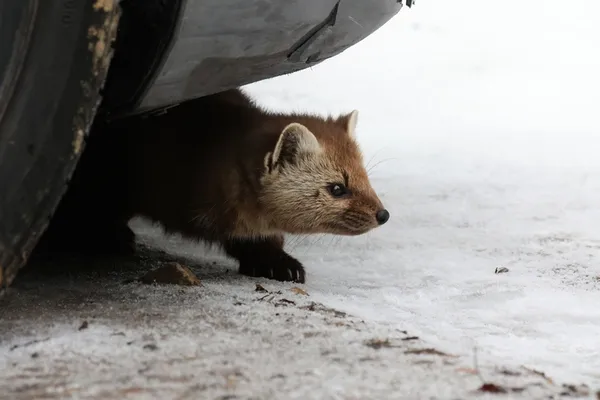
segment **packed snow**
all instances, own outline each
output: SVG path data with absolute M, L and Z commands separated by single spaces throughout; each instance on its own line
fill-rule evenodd
M 596 390 L 600 385 L 600 229 L 600 114 L 597 110 L 600 100 L 600 3 L 594 0 L 505 2 L 485 0 L 421 0 L 357 45 L 311 69 L 245 87 L 261 104 L 273 109 L 337 114 L 359 109 L 357 133 L 374 186 L 391 214 L 388 224 L 357 238 L 327 236 L 289 237 L 288 251 L 306 264 L 308 298 L 289 294 L 291 284 L 261 280 L 266 289 L 290 297 L 300 306 L 313 301 L 325 305 L 314 312 L 263 302 L 253 280 L 224 271 L 233 267 L 199 245 L 161 236 L 155 229 L 133 223 L 144 242 L 205 265 L 198 270 L 204 286 L 184 289 L 122 284 L 126 266 L 81 282 L 48 279 L 17 282 L 0 312 L 0 388 L 20 399 L 32 394 L 93 399 L 127 395 L 132 398 L 215 398 L 217 394 L 287 398 L 424 398 L 428 396 L 465 398 L 481 385 L 480 378 L 467 368 L 480 368 L 489 379 L 530 379 L 500 372 L 494 366 L 524 366 L 547 373 L 557 382 L 586 383 Z M 406 343 L 378 353 L 363 345 L 365 339 L 397 335 L 402 330 L 419 337 L 419 345 L 462 356 L 458 364 L 437 361 L 427 365 L 405 354 Z M 358 320 L 338 320 L 333 309 L 347 312 Z M 77 330 L 84 318 L 90 327 Z
M 556 377 L 600 384 L 600 109 L 600 3 L 594 0 L 531 0 L 524 2 L 422 0 L 353 48 L 312 69 L 248 86 L 246 90 L 272 109 L 339 113 L 359 109 L 358 137 L 371 170 L 372 182 L 392 215 L 388 224 L 361 238 L 308 238 L 291 242 L 289 249 L 307 265 L 309 290 L 319 301 L 362 317 L 407 329 L 451 351 L 472 352 L 476 347 L 480 357 L 544 369 Z M 494 274 L 497 267 L 509 268 L 507 273 Z

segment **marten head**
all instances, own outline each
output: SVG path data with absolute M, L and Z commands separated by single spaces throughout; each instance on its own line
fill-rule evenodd
M 315 117 L 299 117 L 297 122 L 290 123 L 283 129 L 275 146 L 265 157 L 260 202 L 274 228 L 293 234 L 308 233 L 328 233 L 342 235 L 360 235 L 387 222 L 389 214 L 371 186 L 359 147 L 355 139 L 355 133 L 358 111 L 336 118 L 323 119 Z

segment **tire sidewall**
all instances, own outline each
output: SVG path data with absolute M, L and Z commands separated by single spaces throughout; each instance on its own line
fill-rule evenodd
M 120 12 L 117 0 L 104 0 L 86 1 L 70 0 L 52 1 L 38 0 L 33 28 L 26 56 L 14 90 L 0 124 L 0 219 L 0 286 L 8 286 L 19 268 L 24 264 L 47 225 L 67 185 L 68 180 L 85 146 L 85 139 L 101 98 L 100 94 L 112 56 L 112 43 L 115 39 Z

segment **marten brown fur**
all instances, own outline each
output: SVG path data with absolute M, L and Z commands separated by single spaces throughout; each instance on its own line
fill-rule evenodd
M 175 233 L 220 245 L 228 255 L 238 260 L 240 274 L 305 282 L 305 271 L 300 262 L 285 252 L 283 234 L 327 233 L 345 235 L 362 234 L 386 222 L 389 216 L 370 184 L 360 150 L 354 138 L 357 111 L 335 118 L 301 114 L 274 113 L 263 110 L 238 88 L 183 103 L 159 115 L 129 117 L 109 123 L 101 121 L 96 122 L 69 189 L 44 236 L 47 248 L 61 248 L 66 244 L 73 250 L 128 251 L 133 249 L 134 235 L 126 223 L 134 216 L 142 216 L 159 223 L 167 233 Z

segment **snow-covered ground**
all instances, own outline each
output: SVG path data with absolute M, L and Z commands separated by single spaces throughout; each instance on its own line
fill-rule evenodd
M 390 223 L 363 238 L 310 238 L 289 247 L 308 266 L 308 288 L 318 300 L 361 317 L 403 327 L 451 351 L 470 352 L 476 346 L 481 357 L 542 368 L 557 377 L 600 384 L 600 122 L 600 2 L 593 0 L 532 0 L 517 2 L 482 0 L 421 0 L 355 47 L 315 68 L 246 87 L 262 103 L 276 109 L 295 109 L 337 113 L 359 108 L 358 136 L 372 169 L 372 181 L 391 213 Z M 509 273 L 494 274 L 495 267 L 508 267 Z
M 525 366 L 546 372 L 557 382 L 586 383 L 597 389 L 600 385 L 600 212 L 600 67 L 600 3 L 595 0 L 529 0 L 520 2 L 421 0 L 361 43 L 315 68 L 246 87 L 262 104 L 277 109 L 340 113 L 359 108 L 358 136 L 370 167 L 373 184 L 393 216 L 385 226 L 359 238 L 318 237 L 290 238 L 288 250 L 306 264 L 308 299 L 288 294 L 292 285 L 263 280 L 264 285 L 301 305 L 313 301 L 358 317 L 357 321 L 338 320 L 334 311 L 318 306 L 315 312 L 258 301 L 253 280 L 228 273 L 203 248 L 171 238 L 159 238 L 156 231 L 137 224 L 143 241 L 210 266 L 198 268 L 204 287 L 187 289 L 120 285 L 127 268 L 116 265 L 105 280 L 91 279 L 17 283 L 0 310 L 0 388 L 17 399 L 42 393 L 50 398 L 117 398 L 210 398 L 225 393 L 222 398 L 408 398 L 467 398 L 482 382 L 472 372 L 474 348 L 483 374 L 493 380 L 507 377 L 493 366 Z M 403 353 L 413 342 L 403 342 L 399 329 L 421 338 L 415 346 L 436 348 L 462 357 L 457 364 L 441 362 L 424 363 Z M 391 335 L 402 346 L 378 353 L 363 345 L 366 339 Z M 494 274 L 496 267 L 507 267 L 508 273 Z M 76 330 L 85 318 L 90 327 Z

